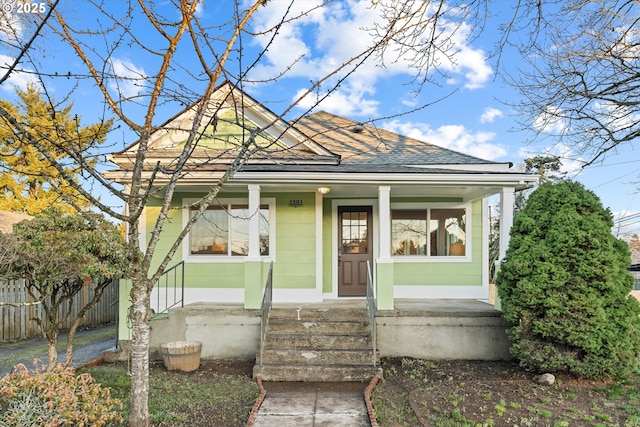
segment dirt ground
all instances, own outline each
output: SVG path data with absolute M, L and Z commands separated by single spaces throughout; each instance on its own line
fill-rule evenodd
M 554 385 L 538 384 L 536 375 L 521 369 L 514 363 L 503 361 L 427 361 L 411 359 L 385 359 L 383 365 L 385 378 L 374 390 L 372 400 L 380 426 L 506 426 L 558 426 L 640 426 L 640 379 L 636 376 L 622 382 L 608 382 L 581 380 L 566 376 L 559 376 Z
M 624 427 L 640 426 L 640 378 L 635 376 L 625 381 L 611 382 L 580 380 L 566 376 L 558 376 L 555 385 L 543 385 L 536 382 L 537 376 L 518 367 L 515 363 L 504 361 L 434 361 L 395 358 L 382 360 L 385 378 L 373 390 L 372 400 L 379 427 L 459 426 L 464 427 L 512 427 L 516 426 L 551 427 L 586 426 L 609 427 L 617 426 Z M 212 373 L 238 375 L 250 378 L 253 362 L 227 361 L 204 361 L 196 377 L 206 377 Z M 206 419 L 210 422 L 219 421 L 224 425 L 224 420 L 229 420 L 232 415 L 221 413 L 213 407 L 205 411 L 201 406 L 191 419 Z M 198 381 L 193 376 L 190 381 Z
M 606 382 L 581 380 L 561 375 L 552 386 L 537 384 L 535 374 L 522 370 L 515 363 L 504 361 L 431 361 L 412 359 L 383 359 L 384 378 L 373 391 L 372 400 L 379 427 L 418 426 L 510 426 L 560 427 L 567 426 L 601 426 L 640 427 L 640 375 L 636 374 L 627 380 Z M 251 382 L 253 361 L 203 361 L 201 368 L 186 380 L 192 387 L 200 381 L 210 381 L 213 374 L 239 377 Z M 34 340 L 20 343 L 1 343 L 0 348 L 0 371 L 7 370 L 17 362 L 28 362 L 46 354 L 46 346 Z M 101 346 L 113 347 L 115 330 L 114 326 L 79 334 L 77 360 L 96 358 L 104 350 Z M 225 420 L 222 425 L 227 425 L 232 414 L 218 413 L 223 405 L 216 404 L 207 409 L 202 405 L 192 419 Z M 161 364 L 152 368 L 181 383 L 185 381 L 185 375 L 166 373 Z M 253 404 L 240 395 L 235 398 L 242 412 Z

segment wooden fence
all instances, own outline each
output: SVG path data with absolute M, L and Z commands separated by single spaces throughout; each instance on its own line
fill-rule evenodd
M 33 298 L 29 296 L 23 280 L 7 281 L 0 280 L 0 303 L 4 303 L 0 308 L 0 341 L 12 340 L 41 335 L 36 322 L 32 320 L 37 314 L 41 319 L 45 318 L 42 304 L 32 304 Z M 82 326 L 97 326 L 103 324 L 116 322 L 118 315 L 118 280 L 115 280 L 105 288 L 101 300 L 87 312 L 80 324 Z M 72 315 L 61 329 L 69 329 L 78 311 L 93 297 L 94 288 L 90 285 L 84 287 L 83 291 L 76 295 L 73 302 Z M 19 303 L 17 307 L 6 303 Z

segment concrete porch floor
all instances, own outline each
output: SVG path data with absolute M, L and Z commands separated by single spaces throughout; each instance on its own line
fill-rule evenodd
M 394 317 L 408 315 L 422 314 L 426 316 L 437 314 L 447 314 L 465 316 L 483 316 L 492 315 L 497 317 L 501 316 L 500 312 L 492 305 L 484 301 L 465 299 L 394 299 L 394 310 L 377 310 L 378 317 Z M 273 303 L 273 308 L 296 308 L 325 309 L 329 310 L 334 309 L 366 309 L 366 299 L 362 298 L 346 298 L 344 299 L 333 299 L 315 303 Z

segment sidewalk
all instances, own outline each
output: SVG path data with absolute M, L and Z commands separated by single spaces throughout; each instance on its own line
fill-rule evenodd
M 364 398 L 364 391 L 367 383 L 277 383 L 263 383 L 267 392 L 253 424 L 254 427 L 366 427 L 371 426 Z

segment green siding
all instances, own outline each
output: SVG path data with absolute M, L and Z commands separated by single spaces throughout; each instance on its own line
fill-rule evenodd
M 274 287 L 292 289 L 312 289 L 316 287 L 315 271 L 316 265 L 315 248 L 316 244 L 315 237 L 315 225 L 316 221 L 315 204 L 315 193 L 286 193 L 276 195 L 276 261 L 274 265 Z M 302 206 L 296 207 L 289 206 L 289 200 L 302 200 Z
M 332 203 L 331 199 L 324 198 L 323 201 L 322 240 L 323 238 L 322 247 L 322 263 L 323 285 L 323 293 L 332 293 L 332 211 L 331 213 Z
M 276 249 L 275 256 L 277 261 L 274 265 L 274 287 L 279 288 L 315 289 L 315 268 L 316 264 L 315 251 L 315 193 L 286 193 L 280 194 L 262 193 L 260 198 L 272 198 L 276 199 L 275 214 L 276 229 L 275 244 Z M 185 272 L 185 285 L 191 288 L 246 288 L 245 277 L 247 273 L 244 262 L 235 258 L 232 262 L 192 262 L 186 261 Z M 156 252 L 162 255 L 167 251 L 182 228 L 182 209 L 171 210 Z M 160 209 L 161 200 L 153 199 L 147 208 L 147 242 Z M 175 207 L 181 206 L 183 199 L 197 199 L 203 195 L 195 193 L 181 193 L 176 196 Z M 248 195 L 240 193 L 223 193 L 220 197 L 225 200 L 231 200 L 235 198 L 247 199 Z M 182 247 L 180 247 L 170 265 L 177 263 L 182 259 Z M 289 200 L 302 200 L 302 206 L 296 207 L 289 206 Z M 153 257 L 152 269 L 158 266 L 161 257 Z M 256 276 L 251 272 L 250 277 Z M 266 270 L 262 275 L 266 277 Z
M 231 262 L 227 263 L 221 262 L 215 263 L 186 263 L 185 272 L 185 285 L 191 288 L 243 288 L 245 284 L 244 281 L 244 263 L 240 262 Z
M 182 229 L 182 211 L 178 209 L 174 210 L 169 210 L 167 219 L 164 224 L 162 233 L 155 250 L 151 265 L 150 272 L 154 272 L 172 245 Z M 155 226 L 160 209 L 161 200 L 155 199 L 151 199 L 146 209 L 146 229 L 147 243 L 150 239 L 152 230 Z M 169 268 L 182 260 L 182 243 L 167 266 Z

